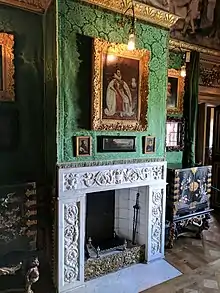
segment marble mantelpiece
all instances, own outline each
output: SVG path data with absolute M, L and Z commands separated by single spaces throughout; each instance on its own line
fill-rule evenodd
M 56 246 L 54 258 L 57 265 L 54 269 L 54 282 L 59 292 L 73 291 L 79 287 L 84 285 L 84 259 L 86 203 L 86 194 L 106 190 L 118 190 L 144 187 L 145 199 L 144 212 L 146 216 L 144 231 L 145 253 L 145 259 L 147 263 L 164 257 L 165 208 L 166 188 L 166 162 L 153 162 L 151 163 L 142 163 L 100 166 L 73 168 L 63 168 L 58 169 L 58 188 L 57 207 L 56 211 L 57 215 L 57 220 L 54 231 L 57 231 L 55 239 L 55 247 Z

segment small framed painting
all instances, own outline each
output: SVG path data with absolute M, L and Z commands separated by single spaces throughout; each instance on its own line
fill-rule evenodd
M 181 114 L 183 111 L 183 106 L 184 86 L 184 79 L 180 74 L 180 70 L 170 69 L 168 71 L 167 96 L 167 113 L 170 114 Z
M 76 156 L 91 156 L 91 154 L 92 138 L 89 136 L 78 136 L 80 137 L 76 137 Z
M 122 137 L 106 136 L 102 136 L 98 138 L 98 151 L 101 152 L 135 152 L 136 150 L 135 141 L 135 137 L 126 137 L 128 136 Z
M 156 138 L 152 136 L 148 136 L 144 138 L 144 153 L 146 154 L 155 153 L 156 145 Z

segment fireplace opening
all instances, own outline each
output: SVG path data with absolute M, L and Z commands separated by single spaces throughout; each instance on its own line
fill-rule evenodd
M 144 187 L 121 189 L 88 193 L 86 199 L 86 218 L 85 241 L 85 260 L 84 275 L 86 281 L 106 274 L 136 263 L 142 262 L 144 258 L 145 245 L 146 241 L 147 221 L 146 204 L 148 196 L 148 188 Z
M 115 190 L 110 190 L 108 191 L 103 191 L 92 193 L 87 194 L 86 207 L 86 240 L 85 238 L 87 244 L 91 244 L 96 249 L 100 249 L 100 251 L 104 251 L 110 249 L 123 245 L 124 239 L 118 235 L 115 230 Z

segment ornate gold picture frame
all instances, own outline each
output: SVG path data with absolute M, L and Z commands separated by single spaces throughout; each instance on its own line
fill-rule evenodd
M 14 88 L 14 71 L 15 73 L 14 64 L 14 51 L 13 53 L 14 45 L 14 37 L 12 34 L 4 33 L 0 33 L 0 101 L 14 101 L 15 97 Z
M 93 92 L 92 115 L 92 129 L 97 130 L 121 130 L 142 131 L 147 128 L 147 109 L 148 87 L 148 71 L 150 56 L 150 52 L 146 50 L 137 50 L 129 51 L 126 45 L 112 43 L 99 39 L 94 39 L 93 70 Z
M 185 79 L 180 74 L 180 70 L 170 69 L 168 69 L 168 75 L 167 94 L 167 113 L 168 115 L 177 114 L 182 114 L 183 110 L 183 103 L 184 89 Z

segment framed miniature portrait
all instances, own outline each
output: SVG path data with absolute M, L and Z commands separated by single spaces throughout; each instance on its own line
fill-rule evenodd
M 89 136 L 79 136 L 77 137 L 76 138 L 76 156 L 91 156 L 92 142 L 92 138 Z
M 152 136 L 146 136 L 144 139 L 144 153 L 146 154 L 155 153 L 156 147 L 156 138 Z
M 170 69 L 168 71 L 167 94 L 167 114 L 181 114 L 183 111 L 183 105 L 184 87 L 184 79 L 180 74 L 180 70 Z
M 148 87 L 148 71 L 150 55 L 150 52 L 144 49 L 140 50 L 135 50 L 129 51 L 126 45 L 110 43 L 99 39 L 94 39 L 93 74 L 93 93 L 92 116 L 92 128 L 95 130 L 131 130 L 142 131 L 146 129 L 147 125 L 147 109 Z

